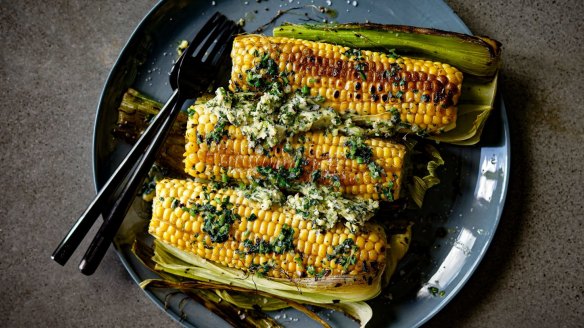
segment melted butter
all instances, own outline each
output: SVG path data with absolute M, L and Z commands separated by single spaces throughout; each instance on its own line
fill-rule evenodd
M 300 133 L 312 130 L 339 127 L 342 123 L 341 116 L 331 108 L 321 106 L 317 98 L 294 93 L 285 93 L 275 84 L 268 92 L 261 94 L 246 92 L 231 93 L 223 88 L 218 88 L 213 99 L 206 103 L 205 110 L 221 118 L 225 118 L 229 123 L 240 128 L 244 136 L 248 139 L 250 146 L 260 151 L 269 149 L 283 142 L 287 137 L 291 137 Z

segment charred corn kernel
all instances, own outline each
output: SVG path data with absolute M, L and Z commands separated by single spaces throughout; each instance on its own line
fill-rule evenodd
M 341 224 L 324 233 L 311 229 L 312 224 L 300 224 L 295 222 L 305 222 L 290 209 L 276 206 L 267 211 L 259 210 L 260 204 L 238 196 L 238 191 L 229 188 L 207 191 L 205 184 L 187 180 L 171 180 L 167 179 L 159 182 L 156 187 L 156 196 L 153 202 L 153 215 L 148 231 L 156 238 L 178 248 L 219 264 L 247 271 L 258 270 L 259 266 L 268 263 L 272 266 L 264 274 L 274 277 L 294 276 L 298 277 L 312 275 L 306 271 L 309 266 L 317 272 L 330 269 L 330 275 L 357 274 L 364 261 L 373 261 L 384 256 L 386 239 L 383 228 L 375 224 L 366 224 L 356 235 Z M 218 199 L 230 202 L 228 208 L 235 213 L 257 213 L 257 219 L 251 222 L 245 217 L 237 218 L 227 227 L 229 232 L 224 241 L 212 241 L 216 236 L 213 231 L 205 231 L 205 220 L 215 220 L 216 216 L 207 217 L 204 211 L 199 210 L 196 215 L 178 218 L 178 212 L 171 209 L 172 204 L 159 195 L 164 194 L 168 195 L 179 189 L 189 192 L 183 204 L 189 208 L 214 203 L 205 199 Z M 380 274 L 386 263 L 379 261 L 376 272 L 369 272 L 373 275 Z M 224 214 L 222 205 L 216 204 L 214 213 Z M 349 248 L 336 246 L 349 240 L 354 247 Z M 266 249 L 259 252 L 259 240 L 262 240 Z M 355 256 L 356 262 L 347 263 L 348 256 Z M 281 216 L 290 221 L 284 224 L 279 223 Z M 245 231 L 253 227 L 253 233 L 242 233 L 242 225 Z M 372 239 L 376 240 L 375 247 L 366 248 L 369 244 L 373 245 Z M 167 218 L 159 213 L 169 213 Z M 250 243 L 258 247 L 250 248 Z M 278 247 L 286 247 L 278 252 Z M 364 243 L 363 247 L 357 246 Z
M 447 64 L 404 57 L 395 59 L 386 54 L 364 50 L 356 51 L 346 47 L 323 43 L 282 37 L 270 37 L 251 34 L 237 36 L 234 41 L 231 55 L 233 62 L 230 84 L 230 90 L 254 90 L 258 88 L 250 85 L 247 78 L 250 68 L 257 66 L 265 54 L 269 54 L 279 67 L 286 68 L 280 72 L 290 72 L 288 79 L 292 91 L 308 86 L 312 96 L 320 95 L 325 98 L 324 106 L 329 106 L 342 113 L 351 113 L 360 115 L 381 114 L 382 118 L 387 120 L 391 119 L 390 109 L 396 107 L 410 124 L 417 124 L 429 133 L 439 133 L 440 129 L 447 131 L 455 128 L 456 114 L 456 107 L 462 88 L 463 74 L 457 69 Z M 442 113 L 451 108 L 447 120 L 423 119 L 405 115 L 411 112 L 416 113 L 419 107 L 429 103 L 436 104 Z M 254 55 L 250 55 L 250 49 L 256 50 Z M 277 74 L 269 78 L 278 79 Z M 267 74 L 265 70 L 260 74 Z M 349 90 L 348 100 L 346 94 Z
M 406 147 L 395 142 L 374 138 L 363 140 L 372 152 L 372 159 L 383 171 L 381 177 L 373 179 L 366 164 L 359 164 L 356 159 L 347 159 L 347 153 L 350 149 L 346 144 L 349 139 L 344 136 L 334 136 L 320 132 L 308 132 L 292 139 L 292 145 L 294 149 L 304 148 L 303 158 L 306 160 L 302 168 L 302 174 L 298 179 L 299 183 L 309 181 L 314 171 L 319 170 L 321 177 L 315 182 L 325 185 L 331 185 L 338 179 L 340 186 L 338 190 L 347 194 L 363 198 L 381 199 L 386 200 L 386 195 L 382 191 L 384 186 L 392 185 L 393 199 L 399 199 L 404 168 L 403 161 L 407 154 Z M 247 183 L 250 177 L 260 177 L 256 167 L 291 168 L 295 165 L 294 155 L 283 150 L 284 145 L 278 145 L 265 154 L 259 154 L 249 148 L 237 145 L 246 143 L 246 137 L 241 134 L 239 128 L 233 127 L 221 141 L 208 144 L 204 142 L 197 152 L 188 147 L 185 148 L 185 172 L 194 177 L 221 181 L 226 177 Z M 187 122 L 187 144 L 199 142 L 196 132 L 203 116 L 192 115 Z M 197 104 L 192 109 L 196 112 L 203 111 L 204 104 Z M 197 135 L 205 139 L 207 133 L 203 132 Z M 206 118 L 213 117 L 210 113 Z

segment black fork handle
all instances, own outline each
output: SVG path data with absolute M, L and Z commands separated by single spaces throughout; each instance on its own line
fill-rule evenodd
M 92 202 L 82 214 L 52 254 L 51 258 L 61 265 L 65 265 L 91 228 L 104 209 L 105 205 L 110 203 L 114 197 L 115 191 L 119 189 L 120 184 L 128 175 L 142 155 L 161 126 L 164 122 L 164 119 L 173 108 L 178 99 L 178 91 L 175 91 L 152 123 L 145 131 L 135 145 L 95 197 Z
M 139 162 L 136 164 L 136 168 L 126 184 L 123 187 L 111 210 L 105 219 L 82 259 L 79 266 L 80 271 L 85 275 L 89 275 L 93 274 L 103 258 L 121 225 L 129 209 L 138 190 L 142 185 L 145 176 L 154 162 L 158 151 L 166 139 L 176 118 L 186 100 L 179 94 L 163 124 L 149 146 Z

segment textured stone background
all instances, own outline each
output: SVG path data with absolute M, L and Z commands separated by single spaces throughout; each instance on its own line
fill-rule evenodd
M 122 47 L 139 21 L 156 2 L 152 0 L 132 1 L 16 1 L 0 0 L 0 140 L 2 152 L 0 159 L 0 248 L 1 326 L 16 327 L 138 326 L 143 327 L 178 326 L 154 306 L 133 282 L 111 249 L 96 274 L 88 278 L 78 273 L 75 264 L 62 268 L 48 258 L 70 223 L 94 196 L 91 162 L 91 142 L 96 103 L 107 75 Z M 584 98 L 581 85 L 584 74 L 583 19 L 584 6 L 582 1 L 474 1 L 452 0 L 448 2 L 473 31 L 499 39 L 504 45 L 501 87 L 506 101 L 512 130 L 512 176 L 506 209 L 492 245 L 481 265 L 461 293 L 429 323 L 427 327 L 581 327 L 584 316 L 584 211 L 582 197 L 584 193 Z M 78 263 L 82 255 L 76 254 L 70 263 Z

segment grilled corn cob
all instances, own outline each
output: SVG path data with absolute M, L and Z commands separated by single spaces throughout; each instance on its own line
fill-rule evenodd
M 215 130 L 217 118 L 214 114 L 206 114 L 201 104 L 193 106 L 187 125 L 186 137 L 185 172 L 194 177 L 219 181 L 229 178 L 248 183 L 250 179 L 261 177 L 258 168 L 266 167 L 273 168 L 298 169 L 301 173 L 294 181 L 305 182 L 311 180 L 324 185 L 331 185 L 344 194 L 373 199 L 394 200 L 399 198 L 403 178 L 404 162 L 406 154 L 405 146 L 386 140 L 374 138 L 365 140 L 364 144 L 371 150 L 371 163 L 360 163 L 359 159 L 349 159 L 347 153 L 351 149 L 346 144 L 349 138 L 342 136 L 334 136 L 319 132 L 308 132 L 293 138 L 290 147 L 297 150 L 304 149 L 300 155 L 286 149 L 286 145 L 275 146 L 267 153 L 258 154 L 249 145 L 248 141 L 239 128 L 232 125 L 225 127 L 227 136 L 216 142 L 205 142 L 206 137 Z M 380 168 L 382 172 L 371 171 L 371 164 Z
M 230 85 L 230 90 L 257 90 L 270 83 L 277 81 L 290 86 L 293 91 L 299 89 L 311 95 L 324 97 L 326 106 L 330 106 L 341 114 L 374 115 L 382 121 L 391 121 L 394 110 L 400 114 L 401 130 L 434 134 L 452 129 L 456 126 L 457 103 L 460 96 L 463 76 L 459 70 L 447 64 L 402 57 L 364 50 L 356 50 L 336 45 L 282 37 L 269 37 L 257 35 L 242 35 L 235 38 L 231 55 L 233 64 Z
M 150 121 L 160 110 L 161 104 L 141 94 L 137 90 L 129 88 L 123 96 L 122 101 L 118 109 L 118 117 L 116 126 L 113 132 L 116 136 L 123 139 L 131 144 L 135 143 L 142 133 L 148 126 Z M 187 114 L 180 112 L 164 144 L 159 153 L 157 160 L 161 165 L 172 170 L 174 173 L 179 174 L 183 172 L 183 165 L 182 156 L 184 153 L 184 137 L 187 119 Z
M 234 189 L 207 190 L 208 185 L 187 180 L 161 180 L 156 187 L 156 196 L 153 203 L 153 215 L 148 231 L 158 239 L 182 250 L 199 256 L 207 260 L 226 266 L 277 278 L 291 278 L 337 276 L 341 275 L 358 277 L 367 283 L 367 277 L 378 279 L 386 266 L 387 239 L 382 228 L 374 224 L 367 224 L 357 233 L 353 233 L 340 224 L 325 233 L 312 229 L 312 222 L 303 220 L 290 209 L 283 207 L 273 207 L 269 210 L 261 210 L 260 205 L 247 199 Z

